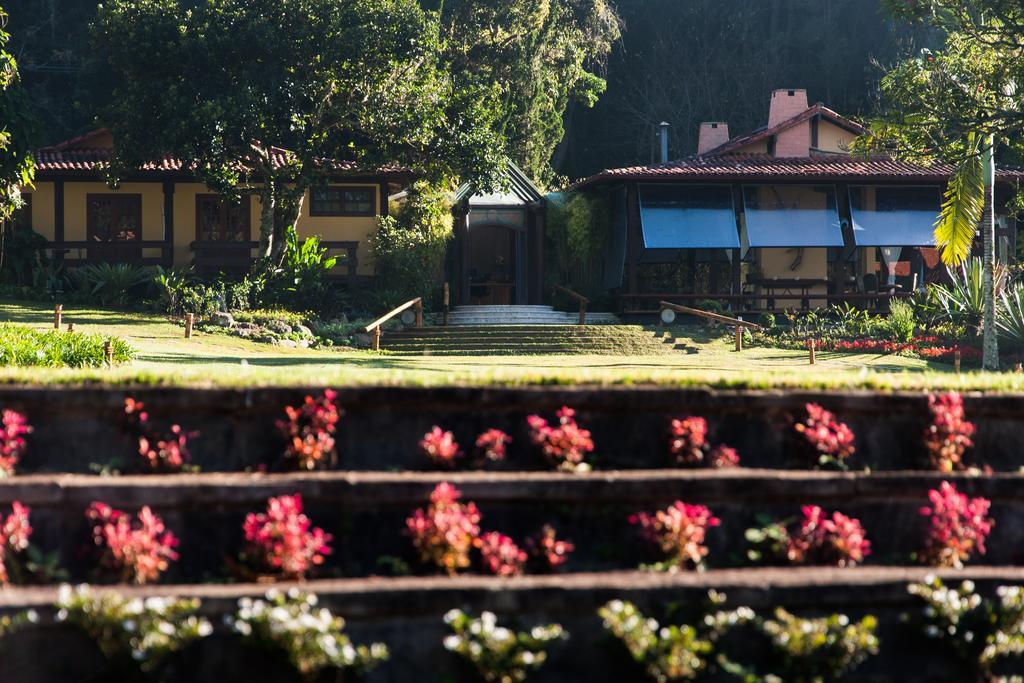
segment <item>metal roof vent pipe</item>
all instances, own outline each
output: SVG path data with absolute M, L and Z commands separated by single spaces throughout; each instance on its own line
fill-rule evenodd
M 660 163 L 667 163 L 669 160 L 669 131 L 670 125 L 668 122 L 662 121 L 659 125 L 660 155 Z

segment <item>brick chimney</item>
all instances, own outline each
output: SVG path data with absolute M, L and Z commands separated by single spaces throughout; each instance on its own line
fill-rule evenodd
M 704 122 L 700 124 L 697 154 L 702 155 L 711 150 L 723 144 L 729 140 L 729 133 L 728 124 L 723 122 Z
M 769 112 L 768 127 L 770 128 L 803 112 L 809 108 L 806 90 L 800 89 L 783 89 L 774 91 L 772 95 Z M 810 153 L 810 120 L 801 123 L 778 134 L 775 139 L 774 156 L 779 158 L 808 157 Z

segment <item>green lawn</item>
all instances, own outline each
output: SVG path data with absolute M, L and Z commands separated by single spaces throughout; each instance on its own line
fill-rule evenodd
M 842 387 L 908 389 L 951 387 L 966 389 L 1013 391 L 1024 390 L 1024 375 L 970 372 L 958 378 L 947 365 L 897 356 L 821 353 L 815 366 L 809 365 L 806 352 L 754 348 L 735 353 L 731 340 L 708 334 L 703 328 L 677 330 L 677 352 L 654 356 L 456 356 L 436 357 L 388 355 L 366 351 L 289 349 L 246 341 L 225 335 L 198 333 L 192 340 L 183 339 L 183 328 L 159 316 L 65 306 L 64 320 L 80 331 L 121 336 L 139 351 L 136 362 L 110 370 L 0 368 L 0 381 L 7 383 L 68 383 L 169 384 L 215 386 L 404 384 L 409 385 L 469 384 L 477 385 L 568 384 L 576 383 L 618 385 L 640 384 L 769 387 Z M 45 330 L 52 326 L 52 308 L 44 305 L 0 301 L 0 319 Z

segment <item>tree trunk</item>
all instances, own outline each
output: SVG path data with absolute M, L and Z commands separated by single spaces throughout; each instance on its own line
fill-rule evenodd
M 286 243 L 286 232 L 289 227 L 297 230 L 297 223 L 304 200 L 305 189 L 289 188 L 279 186 L 275 192 L 277 199 L 273 220 L 273 235 L 270 254 L 270 258 L 275 267 L 280 267 L 284 259 Z
M 983 369 L 988 370 L 999 370 L 998 341 L 998 332 L 996 326 L 995 260 L 995 215 L 994 179 L 995 173 L 994 150 L 994 139 L 991 135 L 986 142 L 984 153 L 984 180 L 985 206 L 981 225 L 983 250 L 983 285 L 984 307 L 983 336 Z
M 274 220 L 276 205 L 275 188 L 273 183 L 268 178 L 260 190 L 261 207 L 259 237 L 258 258 L 262 260 L 271 258 L 273 248 L 276 242 L 274 238 Z

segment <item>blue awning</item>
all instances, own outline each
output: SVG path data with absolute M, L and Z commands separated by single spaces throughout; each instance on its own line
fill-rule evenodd
M 743 193 L 747 240 L 750 247 L 843 247 L 844 243 L 834 186 L 788 185 L 743 185 Z
M 645 249 L 682 249 L 722 248 L 731 249 L 740 247 L 731 185 L 641 185 L 639 189 L 641 224 Z
M 935 246 L 934 225 L 941 209 L 942 189 L 934 186 L 895 187 L 873 186 L 850 186 L 851 213 L 855 243 L 859 246 Z

